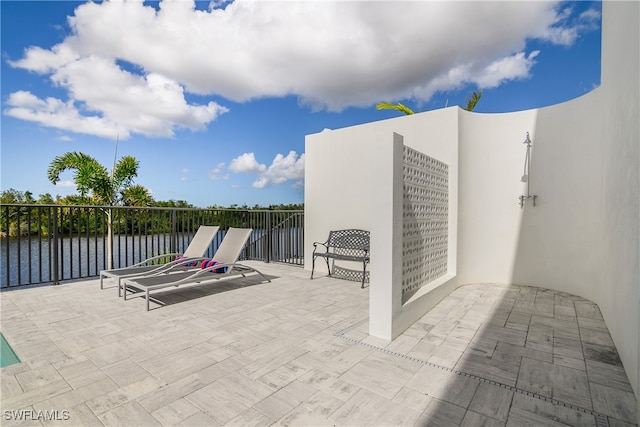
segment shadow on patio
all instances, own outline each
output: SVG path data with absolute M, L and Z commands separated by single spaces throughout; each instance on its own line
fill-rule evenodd
M 145 313 L 141 297 L 123 302 L 114 287 L 100 292 L 97 280 L 2 293 L 2 331 L 24 362 L 1 369 L 3 425 L 21 424 L 26 419 L 66 410 L 73 425 L 482 425 L 607 425 L 634 423 L 635 401 L 597 307 L 584 299 L 549 290 L 518 286 L 470 285 L 457 289 L 390 345 L 368 337 L 368 291 L 357 284 L 325 277 L 309 280 L 306 270 L 281 265 L 254 263 L 257 268 L 276 279 L 271 283 L 229 283 L 223 293 L 213 285 L 168 292 L 165 306 Z
M 462 286 L 453 292 L 388 346 L 368 336 L 366 323 L 341 335 L 352 342 L 359 342 L 379 351 L 393 366 L 395 359 L 414 362 L 413 369 L 403 372 L 390 370 L 391 376 L 382 381 L 363 374 L 356 383 L 363 385 L 377 383 L 378 390 L 373 386 L 369 387 L 421 412 L 417 425 L 578 425 L 583 426 L 635 424 L 636 404 L 633 392 L 597 305 L 580 297 L 541 288 L 480 284 Z

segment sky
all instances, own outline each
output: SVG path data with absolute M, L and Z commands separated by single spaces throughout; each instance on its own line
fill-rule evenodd
M 400 116 L 398 111 L 375 109 L 378 101 L 401 102 L 418 112 L 465 104 L 471 92 L 481 90 L 484 94 L 474 111 L 485 115 L 549 106 L 581 96 L 600 86 L 601 2 L 580 1 L 562 2 L 530 1 L 228 1 L 196 2 L 187 0 L 78 2 L 74 1 L 0 1 L 1 25 L 1 97 L 0 188 L 64 196 L 76 193 L 71 170 L 62 174 L 56 186 L 47 180 L 47 167 L 55 157 L 74 150 L 89 154 L 110 170 L 115 157 L 133 156 L 141 163 L 135 183 L 147 187 L 156 200 L 183 200 L 198 207 L 303 203 L 304 195 L 305 135 Z

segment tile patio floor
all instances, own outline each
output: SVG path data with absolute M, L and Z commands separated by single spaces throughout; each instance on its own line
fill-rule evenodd
M 166 290 L 157 297 L 167 305 L 145 312 L 143 299 L 119 300 L 115 286 L 101 291 L 97 280 L 1 292 L 1 329 L 23 362 L 1 369 L 1 425 L 211 426 L 216 425 L 329 425 L 522 426 L 526 425 L 627 426 L 637 423 L 634 395 L 597 305 L 578 297 L 541 288 L 469 285 L 456 290 L 397 339 L 388 345 L 367 335 L 368 292 L 357 284 L 323 277 L 311 281 L 303 269 L 273 264 L 250 263 L 274 279 L 268 284 L 251 277 L 231 282 Z M 69 421 L 13 420 L 10 415 L 21 409 L 31 410 L 29 418 L 37 418 L 39 411 L 57 411 L 58 418 L 68 415 Z

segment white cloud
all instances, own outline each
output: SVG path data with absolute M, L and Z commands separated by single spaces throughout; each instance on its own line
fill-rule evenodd
M 212 169 L 208 172 L 208 176 L 210 180 L 226 180 L 230 179 L 228 174 L 223 174 L 222 171 L 223 167 L 224 169 L 225 164 L 223 161 L 222 163 L 218 163 L 215 168 Z
M 55 183 L 56 186 L 59 187 L 71 188 L 75 188 L 76 186 L 75 182 L 71 180 L 60 180 Z
M 263 172 L 266 170 L 266 166 L 264 164 L 260 164 L 256 161 L 255 156 L 253 152 L 249 153 L 245 153 L 238 157 L 232 160 L 228 168 L 231 171 L 237 173 L 250 173 Z
M 570 7 L 561 10 L 556 18 L 556 24 L 540 29 L 538 33 L 534 33 L 533 36 L 552 43 L 565 46 L 569 46 L 573 45 L 578 37 L 584 33 L 598 28 L 598 23 L 600 19 L 600 12 L 592 8 L 581 13 L 575 18 L 573 18 L 573 11 Z
M 180 181 L 183 182 L 189 182 L 190 180 L 188 176 L 185 175 L 187 175 L 191 172 L 190 171 L 187 167 L 181 169 L 181 172 L 183 176 L 180 177 Z
M 303 152 L 299 157 L 295 151 L 290 151 L 286 157 L 281 154 L 277 154 L 271 165 L 267 170 L 260 174 L 259 178 L 251 185 L 256 188 L 263 188 L 267 186 L 278 185 L 290 180 L 298 180 L 304 177 L 304 168 L 305 164 L 304 160 L 305 156 Z
M 40 99 L 29 92 L 20 91 L 11 94 L 7 103 L 11 108 L 5 110 L 5 114 L 25 120 L 35 121 L 51 127 L 113 138 L 127 139 L 132 132 L 153 137 L 172 137 L 175 128 L 202 130 L 219 115 L 229 110 L 211 101 L 206 105 L 191 105 L 186 102 L 183 87 L 173 80 L 156 73 L 150 73 L 140 76 L 122 69 L 111 59 L 91 55 L 60 66 L 52 72 L 51 79 L 54 84 L 68 90 L 70 99 L 66 102 L 54 98 Z M 28 56 L 25 64 L 37 62 L 33 67 L 37 70 L 48 67 Z
M 258 178 L 251 184 L 255 188 L 264 188 L 270 186 L 278 185 L 291 180 L 299 180 L 293 184 L 292 188 L 299 188 L 304 185 L 303 181 L 305 164 L 305 154 L 298 155 L 295 151 L 290 151 L 287 155 L 277 154 L 269 167 L 256 161 L 254 153 L 245 153 L 232 160 L 228 168 L 230 170 L 237 173 L 259 173 Z
M 176 129 L 202 130 L 228 109 L 213 101 L 203 105 L 187 102 L 187 93 L 209 96 L 218 95 L 230 100 L 241 101 L 268 96 L 296 95 L 302 104 L 318 109 L 340 110 L 348 106 L 369 106 L 379 101 L 411 98 L 426 101 L 435 93 L 470 84 L 492 87 L 514 79 L 528 78 L 535 54 L 525 49 L 527 40 L 536 39 L 566 46 L 598 25 L 599 12 L 591 9 L 578 15 L 570 9 L 557 9 L 559 2 L 443 2 L 427 1 L 405 2 L 364 2 L 356 1 L 302 2 L 213 1 L 208 10 L 196 10 L 191 0 L 171 1 L 162 1 L 157 10 L 141 1 L 111 1 L 81 4 L 68 21 L 73 32 L 63 42 L 50 48 L 29 47 L 21 59 L 10 61 L 10 65 L 50 76 L 52 83 L 67 91 L 68 99 L 41 98 L 25 90 L 11 94 L 5 114 L 66 130 L 124 138 L 133 133 L 151 136 L 172 136 Z
M 502 58 L 489 64 L 473 76 L 469 76 L 469 80 L 475 82 L 479 87 L 488 88 L 496 87 L 503 83 L 508 78 L 504 77 L 509 75 L 508 79 L 522 79 L 527 78 L 530 74 L 530 70 L 535 63 L 534 59 L 540 52 L 536 50 L 527 55 L 521 52 L 509 57 Z
M 510 56 L 504 57 L 490 63 L 478 65 L 473 63 L 463 64 L 451 69 L 440 75 L 435 77 L 427 84 L 414 89 L 413 95 L 421 99 L 428 99 L 435 93 L 449 90 L 453 90 L 469 83 L 474 84 L 481 88 L 494 88 L 508 80 L 527 79 L 530 75 L 530 71 L 535 63 L 534 59 L 540 52 L 536 50 L 525 56 L 523 51 Z
M 589 27 L 593 29 L 598 27 L 598 23 L 601 18 L 601 13 L 593 8 L 591 8 L 579 14 L 579 21 L 584 25 Z
M 53 98 L 40 99 L 28 91 L 20 91 L 10 94 L 5 104 L 9 107 L 4 110 L 5 114 L 19 119 L 36 122 L 50 127 L 78 133 L 90 134 L 115 139 L 118 134 L 124 139 L 128 136 L 128 132 L 120 125 L 106 118 L 95 116 L 83 116 L 75 107 L 72 101 L 65 103 L 60 100 Z

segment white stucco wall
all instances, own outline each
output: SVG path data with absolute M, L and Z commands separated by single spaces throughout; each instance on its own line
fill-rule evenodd
M 460 113 L 460 175 L 458 283 L 483 282 L 512 283 L 540 286 L 582 296 L 599 305 L 637 398 L 640 393 L 640 265 L 639 193 L 640 183 L 639 40 L 640 3 L 636 2 L 604 2 L 603 7 L 603 30 L 601 87 L 575 100 L 541 109 L 510 114 L 492 115 Z M 528 205 L 521 211 L 513 197 L 523 185 L 517 181 L 524 167 L 523 134 L 523 130 L 530 130 L 532 139 L 531 192 L 539 196 L 535 207 Z
M 385 154 L 379 151 L 380 144 L 392 144 L 394 132 L 403 136 L 404 143 L 420 151 L 429 150 L 431 156 L 449 163 L 457 163 L 457 107 L 390 119 L 336 130 L 329 130 L 305 136 L 305 209 L 309 215 L 305 215 L 305 253 L 312 253 L 313 241 L 325 241 L 329 230 L 341 228 L 368 228 L 371 224 L 372 215 L 369 209 L 372 197 L 377 197 L 381 192 L 376 185 L 378 173 L 372 168 L 375 158 L 384 158 Z M 309 257 L 305 257 L 305 268 L 311 268 Z M 433 127 L 436 122 L 442 125 Z
M 306 254 L 312 254 L 311 241 L 324 240 L 330 229 L 358 227 L 372 230 L 372 250 L 385 251 L 399 235 L 393 223 L 398 214 L 392 209 L 394 172 L 392 167 L 394 132 L 400 135 L 406 145 L 449 164 L 457 221 L 451 231 L 456 244 L 450 276 L 402 306 L 389 282 L 398 281 L 398 269 L 383 270 L 372 258 L 370 298 L 370 334 L 392 339 L 456 287 L 468 283 L 526 284 L 571 293 L 591 300 L 599 305 L 637 398 L 640 394 L 640 221 L 639 40 L 640 2 L 603 2 L 602 87 L 573 101 L 535 110 L 503 114 L 477 114 L 451 108 L 367 124 L 308 136 L 306 142 L 305 236 Z M 526 132 L 533 140 L 530 182 L 531 193 L 538 195 L 535 208 L 529 203 L 521 210 L 517 199 L 526 189 L 520 180 L 524 169 Z M 384 256 L 388 260 L 396 256 L 391 248 Z M 310 269 L 310 256 L 304 261 Z M 378 307 L 386 300 L 387 307 Z
M 594 229 L 600 221 L 600 197 L 595 195 L 602 195 L 602 152 L 603 148 L 601 132 L 601 92 L 599 89 L 571 102 L 539 110 L 536 124 L 535 139 L 532 157 L 532 187 L 539 196 L 537 207 L 523 212 L 513 266 L 513 282 L 521 284 L 535 284 L 575 294 L 593 300 L 592 288 L 602 282 L 600 270 L 603 255 L 599 236 Z
M 521 182 L 524 166 L 526 147 L 523 143 L 528 131 L 533 142 L 532 152 L 537 150 L 536 124 L 537 110 L 503 114 L 476 114 L 460 110 L 459 164 L 460 170 L 458 230 L 459 234 L 458 255 L 458 283 L 512 283 L 513 269 L 523 213 L 534 207 L 528 204 L 521 210 L 518 197 L 526 192 L 526 184 Z M 530 186 L 533 194 L 538 192 L 534 181 Z M 537 171 L 533 169 L 532 178 L 536 177 Z M 540 198 L 535 204 L 542 203 Z
M 640 214 L 640 2 L 604 2 L 602 61 L 603 115 L 604 121 L 602 134 L 603 154 L 603 190 L 600 208 L 602 223 L 598 230 L 605 255 L 602 267 L 606 278 L 594 301 L 598 303 L 617 347 L 637 397 L 638 419 L 640 423 Z
M 306 136 L 305 149 L 305 158 L 311 158 L 305 165 L 305 254 L 311 254 L 313 250 L 312 242 L 325 241 L 329 230 L 352 228 L 368 229 L 370 222 L 369 206 L 372 189 L 370 179 L 371 171 L 370 164 L 375 153 L 370 149 L 374 141 L 392 137 L 391 132 L 387 135 L 377 135 L 364 129 L 347 128 L 333 131 L 324 131 L 320 133 Z M 311 256 L 305 256 L 305 268 L 311 269 Z
M 488 282 L 534 285 L 579 295 L 598 304 L 614 341 L 637 398 L 640 393 L 640 232 L 639 185 L 640 181 L 639 42 L 640 2 L 604 2 L 603 7 L 603 30 L 601 87 L 575 100 L 537 110 L 497 115 L 470 114 L 462 111 L 460 121 L 460 181 L 458 263 L 457 283 Z M 515 200 L 524 184 L 517 181 L 523 172 L 525 149 L 521 142 L 527 129 L 533 140 L 531 174 L 531 193 L 539 195 L 535 206 L 527 205 L 522 211 Z
M 640 6 L 639 2 L 604 2 L 603 8 L 602 80 L 600 88 L 575 100 L 534 111 L 495 116 L 465 114 L 460 121 L 460 208 L 458 278 L 462 284 L 472 281 L 525 284 L 540 286 L 582 296 L 598 304 L 614 341 L 637 398 L 640 393 L 640 296 L 639 161 L 640 131 L 639 92 L 640 70 L 639 24 Z M 524 163 L 524 148 L 520 146 L 517 153 L 500 135 L 526 123 L 529 117 L 533 119 L 531 133 L 533 144 L 532 154 L 531 191 L 539 196 L 536 207 L 528 206 L 519 213 L 519 208 L 507 209 L 501 195 L 513 192 Z M 488 177 L 480 173 L 487 158 L 500 159 L 500 170 Z M 508 174 L 513 177 L 501 183 Z
M 350 228 L 361 228 L 371 231 L 371 281 L 369 290 L 370 306 L 370 334 L 390 340 L 402 332 L 454 288 L 436 290 L 440 298 L 425 295 L 428 290 L 434 291 L 433 286 L 414 295 L 409 303 L 402 305 L 401 285 L 392 288 L 390 283 L 402 282 L 401 263 L 402 237 L 402 188 L 401 143 L 448 164 L 449 168 L 450 206 L 449 236 L 450 242 L 448 266 L 449 274 L 438 282 L 439 286 L 455 275 L 456 266 L 458 179 L 458 106 L 445 109 L 391 119 L 306 136 L 305 195 L 305 254 L 305 268 L 310 269 L 314 241 L 325 241 L 330 230 Z M 315 268 L 323 275 L 325 267 L 319 263 Z M 393 155 L 401 164 L 394 169 Z M 390 262 L 395 256 L 397 263 Z

